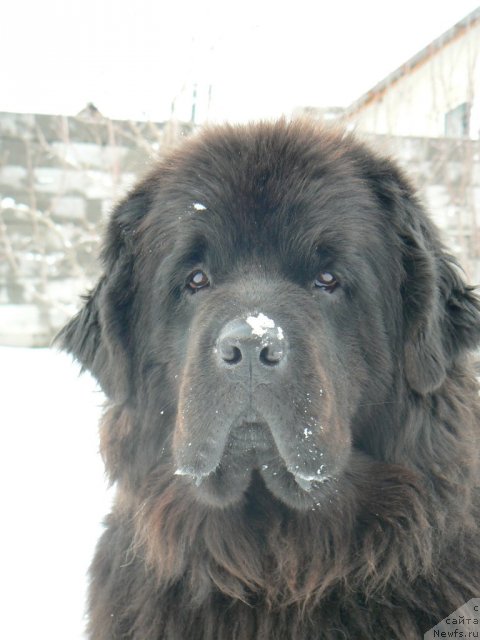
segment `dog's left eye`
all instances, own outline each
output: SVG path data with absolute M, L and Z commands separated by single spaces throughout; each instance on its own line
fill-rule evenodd
M 313 284 L 318 288 L 331 292 L 338 286 L 338 282 L 334 275 L 329 272 L 320 272 L 317 276 Z
M 187 286 L 194 292 L 202 288 L 209 286 L 210 282 L 208 276 L 201 270 L 197 269 L 190 274 L 187 280 Z

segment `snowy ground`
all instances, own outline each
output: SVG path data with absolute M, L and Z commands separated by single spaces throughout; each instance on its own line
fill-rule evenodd
M 20 349 L 0 347 L 0 417 L 2 440 L 0 468 L 1 516 L 0 534 L 2 554 L 0 568 L 2 586 L 2 637 L 6 640 L 79 640 L 83 638 L 85 593 L 87 582 L 86 573 L 110 500 L 103 474 L 103 468 L 98 451 L 97 426 L 104 398 L 87 375 L 78 377 L 78 369 L 67 356 L 45 349 Z

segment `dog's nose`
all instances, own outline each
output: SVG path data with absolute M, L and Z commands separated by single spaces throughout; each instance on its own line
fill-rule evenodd
M 220 366 L 229 368 L 242 367 L 259 367 L 263 368 L 272 367 L 278 367 L 285 361 L 287 349 L 286 340 L 281 327 L 277 326 L 274 321 L 261 313 L 256 316 L 249 316 L 232 320 L 223 327 L 216 344 L 216 351 L 217 361 Z

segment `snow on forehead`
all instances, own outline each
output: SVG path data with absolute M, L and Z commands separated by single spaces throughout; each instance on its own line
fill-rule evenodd
M 262 313 L 259 313 L 255 316 L 248 316 L 246 319 L 247 324 L 249 324 L 252 329 L 252 334 L 261 337 L 267 332 L 267 329 L 275 327 L 275 323 L 273 320 Z
M 197 211 L 204 211 L 206 210 L 206 206 L 198 202 L 197 202 L 193 204 L 193 208 Z

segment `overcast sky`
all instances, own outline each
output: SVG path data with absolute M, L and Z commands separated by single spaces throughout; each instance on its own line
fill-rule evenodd
M 93 102 L 104 115 L 116 118 L 147 118 L 165 120 L 175 99 L 177 117 L 190 118 L 193 84 L 198 86 L 197 118 L 202 121 L 207 115 L 214 120 L 242 120 L 288 114 L 298 105 L 346 106 L 426 45 L 476 8 L 479 0 L 379 2 L 365 0 L 355 2 L 298 0 L 243 0 L 239 2 L 186 0 L 4 0 L 1 11 L 0 54 L 0 111 L 13 111 L 76 114 L 88 102 Z

